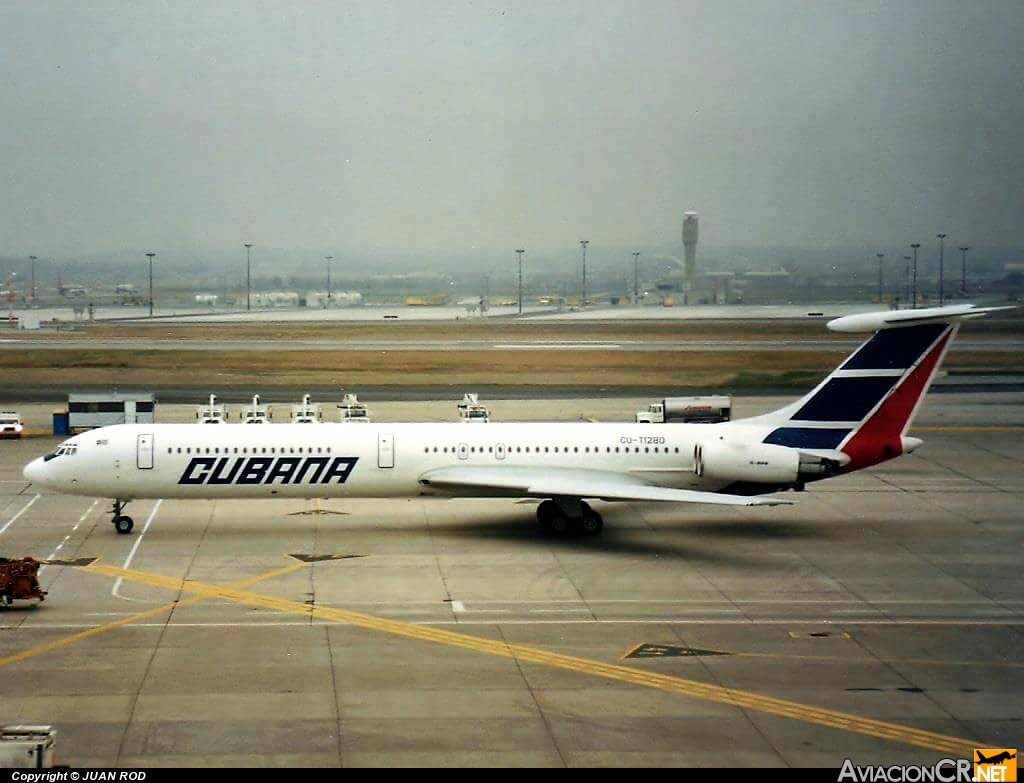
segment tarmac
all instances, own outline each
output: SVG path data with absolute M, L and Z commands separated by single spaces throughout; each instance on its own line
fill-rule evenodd
M 448 321 L 526 318 L 560 321 L 753 319 L 828 318 L 877 309 L 877 305 L 866 303 L 811 303 L 792 305 L 700 305 L 665 307 L 652 303 L 641 306 L 597 304 L 583 309 L 532 304 L 524 300 L 523 315 L 519 316 L 517 306 L 491 306 L 484 314 L 459 305 L 417 306 L 375 304 L 327 309 L 299 307 L 263 308 L 249 311 L 204 308 L 182 304 L 168 306 L 157 303 L 151 317 L 148 307 L 124 306 L 102 302 L 93 306 L 93 320 L 100 322 L 150 322 L 154 320 L 170 323 L 235 323 L 258 322 L 293 323 L 332 322 Z M 40 323 L 57 319 L 68 325 L 83 324 L 89 322 L 86 297 L 72 304 L 10 311 L 25 329 L 38 329 Z
M 857 764 L 932 764 L 943 758 L 970 757 L 974 747 L 1019 747 L 1024 716 L 1024 513 L 1024 393 L 932 394 L 913 433 L 926 442 L 913 456 L 809 487 L 794 506 L 767 508 L 700 507 L 649 503 L 600 504 L 607 526 L 598 539 L 546 538 L 535 523 L 534 504 L 503 500 L 139 501 L 130 506 L 137 532 L 118 537 L 109 523 L 108 500 L 39 494 L 21 477 L 21 466 L 59 441 L 47 435 L 0 443 L 0 557 L 30 555 L 49 561 L 41 575 L 48 600 L 0 611 L 0 724 L 52 724 L 58 729 L 57 762 L 85 766 L 358 766 L 362 765 L 645 766 L 840 766 L 847 757 Z M 649 399 L 629 398 L 494 401 L 496 419 L 626 419 Z M 376 419 L 455 419 L 455 400 L 373 404 Z M 15 406 L 37 433 L 48 428 L 51 404 Z M 739 398 L 735 414 L 746 416 L 779 404 L 778 398 Z M 159 420 L 191 420 L 193 406 L 160 405 Z

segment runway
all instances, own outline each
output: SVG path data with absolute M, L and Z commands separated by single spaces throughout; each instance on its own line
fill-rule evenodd
M 916 435 L 926 442 L 914 456 L 808 488 L 791 508 L 709 508 L 637 503 L 602 505 L 606 529 L 599 539 L 550 539 L 537 531 L 532 505 L 506 501 L 139 501 L 131 507 L 139 532 L 128 538 L 113 534 L 103 501 L 38 494 L 21 479 L 20 466 L 56 442 L 46 437 L 0 444 L 0 555 L 33 555 L 66 563 L 46 566 L 41 578 L 51 595 L 41 607 L 0 611 L 0 710 L 6 723 L 53 723 L 59 730 L 58 759 L 69 765 L 360 765 L 364 764 L 838 766 L 849 756 L 857 763 L 927 763 L 979 747 L 1016 747 L 1024 701 L 1024 591 L 1020 587 L 1024 443 L 1013 425 L 1024 422 L 1022 394 L 928 397 Z M 501 418 L 625 418 L 636 400 L 502 401 Z M 377 404 L 377 418 L 453 418 L 453 401 Z M 737 399 L 741 416 L 771 407 L 777 399 Z M 160 406 L 164 420 L 187 420 L 190 406 Z M 34 427 L 46 420 L 48 405 L 25 407 Z
M 7 348 L 21 348 L 29 350 L 73 350 L 138 351 L 161 350 L 186 351 L 314 351 L 319 350 L 346 351 L 439 351 L 464 350 L 497 351 L 519 350 L 582 351 L 602 350 L 615 351 L 693 351 L 697 352 L 738 351 L 775 352 L 834 350 L 838 352 L 850 352 L 863 341 L 855 340 L 732 340 L 728 339 L 670 340 L 515 340 L 489 339 L 387 340 L 348 339 L 344 340 L 303 340 L 289 339 L 209 340 L 153 339 L 137 338 L 130 341 L 106 339 L 88 340 L 62 339 L 14 338 L 0 338 L 0 350 Z M 967 339 L 954 342 L 952 352 L 976 351 L 1017 352 L 1024 350 L 1024 341 L 1015 339 Z

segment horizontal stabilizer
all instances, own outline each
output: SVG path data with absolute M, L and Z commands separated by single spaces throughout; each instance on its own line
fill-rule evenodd
M 949 322 L 981 317 L 989 313 L 1009 309 L 1015 309 L 1015 306 L 977 307 L 971 304 L 964 304 L 940 307 L 892 311 L 881 311 L 844 316 L 827 322 L 827 326 L 830 330 L 840 332 L 870 332 L 888 328 L 896 328 L 931 323 Z

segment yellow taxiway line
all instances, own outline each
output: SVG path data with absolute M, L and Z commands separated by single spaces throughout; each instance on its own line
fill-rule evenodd
M 188 593 L 203 598 L 218 598 L 242 604 L 341 623 L 413 639 L 445 645 L 618 681 L 784 717 L 850 732 L 935 750 L 955 756 L 973 753 L 973 748 L 985 746 L 974 741 L 745 691 L 599 661 L 551 652 L 536 648 L 340 609 L 307 604 L 282 598 L 261 595 L 237 587 L 212 585 L 94 563 L 82 570 Z
M 21 661 L 47 652 L 65 647 L 92 636 L 112 630 L 134 622 L 163 614 L 173 609 L 194 604 L 207 599 L 207 595 L 195 595 L 190 598 L 169 603 L 98 626 L 79 632 L 0 658 L 0 667 Z M 246 588 L 266 580 L 280 576 L 305 567 L 306 563 L 296 562 L 261 575 L 236 582 L 233 586 L 237 588 Z

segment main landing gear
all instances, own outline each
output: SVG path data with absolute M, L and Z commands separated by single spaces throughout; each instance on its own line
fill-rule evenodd
M 603 518 L 583 500 L 571 498 L 559 498 L 543 501 L 537 508 L 538 521 L 545 532 L 559 536 L 575 533 L 591 536 L 597 536 L 603 528 Z
M 115 499 L 113 502 L 112 514 L 113 514 L 112 522 L 118 534 L 128 534 L 133 530 L 134 522 L 132 518 L 122 513 L 129 501 Z

